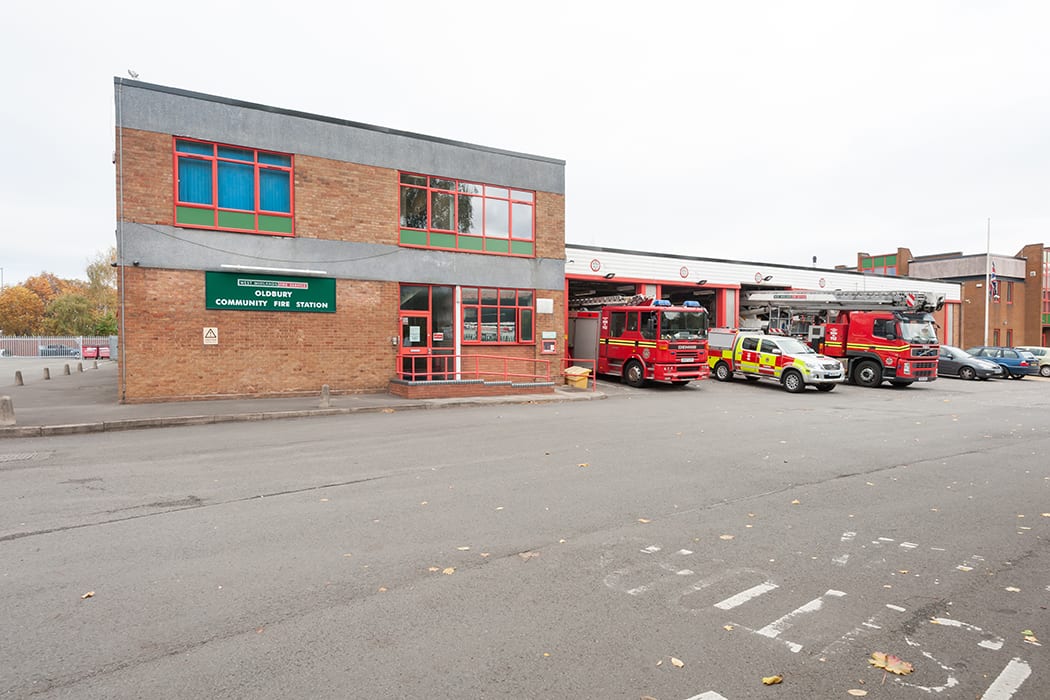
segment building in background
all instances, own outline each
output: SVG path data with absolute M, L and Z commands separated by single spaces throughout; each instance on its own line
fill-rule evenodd
M 908 248 L 898 248 L 895 253 L 876 255 L 857 253 L 857 271 L 872 275 L 907 275 L 914 278 L 951 281 L 961 285 L 960 327 L 961 335 L 958 344 L 964 347 L 987 344 L 1009 346 L 1023 345 L 1050 346 L 1050 249 L 1041 243 L 1024 246 L 1016 255 L 987 254 L 965 255 L 959 251 L 914 257 Z
M 513 152 L 116 78 L 116 168 L 121 400 L 126 402 L 317 393 L 326 384 L 334 394 L 389 391 L 403 395 L 442 396 L 488 393 L 488 380 L 499 379 L 493 394 L 536 390 L 544 377 L 560 373 L 563 351 L 556 339 L 564 324 L 564 161 Z

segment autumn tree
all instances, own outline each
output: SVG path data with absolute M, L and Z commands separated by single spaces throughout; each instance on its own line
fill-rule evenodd
M 86 295 L 76 292 L 67 292 L 55 298 L 47 307 L 43 324 L 44 333 L 52 335 L 95 335 L 95 320 L 91 302 Z
M 69 291 L 75 286 L 75 282 L 71 280 L 64 280 L 51 273 L 44 271 L 37 275 L 30 277 L 23 282 L 21 286 L 35 294 L 46 307 L 58 296 Z
M 20 285 L 5 288 L 0 294 L 0 329 L 6 335 L 32 335 L 40 332 L 45 309 L 43 301 L 25 286 Z

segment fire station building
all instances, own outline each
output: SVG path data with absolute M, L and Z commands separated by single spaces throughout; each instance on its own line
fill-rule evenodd
M 120 398 L 127 403 L 194 398 L 315 394 L 326 384 L 334 394 L 390 391 L 407 397 L 552 391 L 549 378 L 560 374 L 564 349 L 557 340 L 565 326 L 565 162 L 117 78 L 115 82 L 118 275 L 121 337 Z
M 741 298 L 753 291 L 801 289 L 835 291 L 913 291 L 945 295 L 944 307 L 933 314 L 941 341 L 957 345 L 961 332 L 960 315 L 961 289 L 958 283 L 924 279 L 878 276 L 855 271 L 717 259 L 568 244 L 566 248 L 566 295 L 572 308 L 586 308 L 588 299 L 621 295 L 639 295 L 668 300 L 675 304 L 694 299 L 709 310 L 712 327 L 738 327 L 740 320 Z

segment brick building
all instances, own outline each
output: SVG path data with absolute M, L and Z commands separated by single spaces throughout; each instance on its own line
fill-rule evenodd
M 857 270 L 868 274 L 944 280 L 961 284 L 961 296 L 957 324 L 960 332 L 954 343 L 966 347 L 986 344 L 1008 346 L 1026 345 L 1037 346 L 1050 346 L 1050 249 L 1039 243 L 1024 246 L 1016 255 L 984 254 L 970 255 L 954 252 L 914 257 L 908 248 L 898 248 L 895 253 L 880 255 L 858 253 Z
M 560 372 L 563 349 L 554 340 L 564 328 L 564 161 L 518 153 L 115 78 L 118 281 L 120 309 L 120 397 L 125 402 L 317 393 L 326 383 L 334 394 L 392 391 L 404 395 L 441 396 L 550 390 L 544 379 Z

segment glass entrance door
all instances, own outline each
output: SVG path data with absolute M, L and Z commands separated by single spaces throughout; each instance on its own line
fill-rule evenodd
M 430 358 L 431 354 L 430 339 L 430 313 L 410 312 L 401 312 L 401 325 L 402 331 L 400 348 L 401 360 L 401 371 L 402 379 L 409 381 L 428 381 L 431 377 Z
M 400 321 L 402 330 L 399 357 L 401 378 L 410 381 L 423 381 L 456 379 L 456 367 L 454 317 L 454 288 L 446 286 L 401 285 Z

